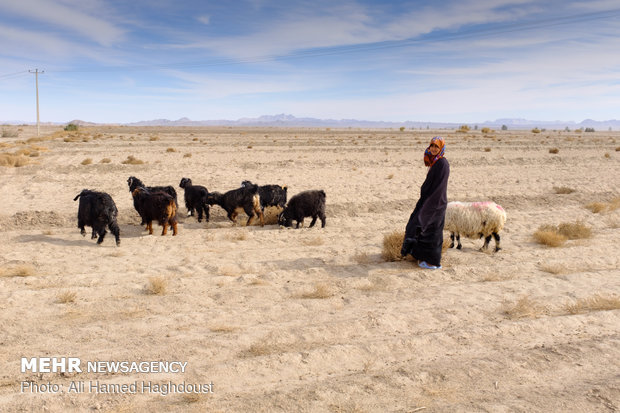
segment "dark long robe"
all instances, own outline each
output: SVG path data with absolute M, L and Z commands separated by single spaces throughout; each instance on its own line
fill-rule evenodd
M 405 237 L 401 251 L 402 256 L 410 254 L 416 259 L 426 262 L 431 265 L 440 266 L 443 238 L 443 230 L 445 219 L 445 213 L 447 205 L 447 187 L 450 169 L 448 161 L 444 158 L 440 158 L 429 170 L 425 180 L 421 187 L 420 197 L 409 219 L 405 232 Z

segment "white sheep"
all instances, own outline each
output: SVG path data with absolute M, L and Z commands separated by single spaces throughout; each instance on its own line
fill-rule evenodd
M 454 239 L 456 234 L 457 245 L 457 249 L 461 249 L 460 234 L 470 238 L 485 238 L 484 244 L 481 250 L 487 249 L 492 236 L 494 237 L 496 246 L 495 249 L 496 252 L 500 250 L 500 237 L 498 233 L 503 229 L 506 221 L 506 212 L 501 206 L 489 201 L 485 202 L 463 202 L 456 201 L 448 203 L 445 216 L 445 222 L 444 229 L 450 232 L 451 243 L 450 248 L 454 247 Z

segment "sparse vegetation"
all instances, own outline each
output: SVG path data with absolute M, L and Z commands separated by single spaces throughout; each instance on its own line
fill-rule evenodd
M 22 264 L 4 268 L 0 268 L 0 277 L 29 277 L 35 275 L 36 271 L 34 266 L 29 264 Z
M 68 123 L 64 128 L 64 131 L 78 131 L 79 128 L 78 125 L 72 123 Z
M 19 136 L 19 134 L 17 130 L 15 129 L 9 129 L 3 128 L 2 131 L 2 135 L 1 133 L 2 138 L 15 138 Z
M 157 277 L 150 277 L 144 291 L 148 295 L 162 295 L 166 294 L 167 289 L 168 285 L 168 281 L 164 277 L 161 276 Z
M 334 294 L 326 284 L 321 283 L 317 283 L 312 291 L 300 294 L 297 298 L 308 299 L 325 299 L 333 296 Z
M 532 133 L 537 134 L 541 132 L 541 130 L 540 129 L 536 127 L 537 128 L 533 128 L 531 131 Z
M 548 310 L 543 306 L 526 296 L 520 298 L 515 304 L 505 303 L 502 312 L 507 318 L 512 319 L 532 318 L 536 318 L 548 312 Z
M 461 125 L 457 131 L 459 133 L 466 133 L 470 131 L 470 127 L 467 125 Z
M 128 164 L 135 165 L 144 164 L 144 161 L 141 160 L 136 158 L 132 155 L 129 155 L 126 160 L 125 160 L 120 163 L 124 164 Z
M 176 149 L 171 147 L 167 148 L 166 152 L 170 153 L 172 152 L 176 152 Z
M 383 243 L 382 258 L 386 261 L 390 262 L 403 260 L 403 258 L 400 253 L 404 239 L 404 231 L 395 231 L 384 236 Z
M 567 240 L 584 239 L 590 238 L 592 234 L 592 229 L 579 221 L 571 223 L 562 223 L 557 226 L 549 225 L 542 225 L 534 234 L 534 238 L 538 243 L 552 247 L 558 247 L 564 244 Z
M 30 164 L 30 159 L 22 154 L 15 155 L 17 154 L 5 153 L 0 153 L 0 166 L 9 167 L 20 167 Z
M 559 152 L 559 148 L 550 148 L 549 151 L 549 153 L 554 154 L 558 154 Z
M 100 163 L 104 164 L 111 163 L 111 159 L 109 158 L 104 158 L 100 160 Z
M 572 314 L 580 314 L 597 311 L 607 311 L 620 309 L 620 298 L 613 296 L 605 296 L 597 294 L 591 297 L 580 299 L 575 302 L 566 304 L 564 308 L 567 313 Z
M 89 165 L 93 163 L 93 162 L 92 158 L 88 158 L 84 159 L 81 163 L 81 165 Z
M 61 304 L 66 304 L 75 302 L 75 300 L 77 295 L 75 292 L 71 291 L 64 291 L 66 292 L 59 293 L 57 296 L 57 302 Z
M 616 197 L 609 202 L 594 202 L 586 204 L 584 207 L 594 213 L 601 213 L 614 211 L 620 208 L 620 197 Z
M 568 187 L 562 186 L 564 187 L 553 187 L 555 193 L 558 194 L 570 194 L 574 192 L 575 192 L 575 190 L 569 187 Z

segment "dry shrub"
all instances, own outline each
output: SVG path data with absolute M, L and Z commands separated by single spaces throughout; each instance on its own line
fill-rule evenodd
M 84 159 L 81 163 L 81 165 L 88 165 L 92 164 L 93 161 L 92 158 L 88 158 Z
M 557 232 L 557 229 L 548 228 L 547 226 L 540 227 L 533 235 L 534 240 L 540 244 L 545 245 L 551 247 L 558 247 L 562 245 L 567 241 L 567 237 Z
M 145 293 L 149 295 L 164 295 L 166 292 L 168 284 L 167 280 L 163 277 L 149 277 L 149 281 L 145 287 Z
M 592 233 L 591 228 L 579 221 L 572 223 L 561 223 L 558 227 L 558 233 L 565 236 L 570 240 L 581 239 L 586 239 L 591 237 Z
M 192 153 L 186 153 L 182 156 L 185 158 L 189 158 L 192 157 Z
M 4 129 L 3 127 L 1 136 L 4 138 L 15 138 L 19 136 L 18 131 L 14 129 Z
M 25 277 L 32 276 L 36 274 L 35 267 L 29 264 L 22 264 L 11 267 L 5 268 L 0 268 L 0 276 L 5 277 Z
M 393 179 L 394 178 L 394 174 L 389 174 L 387 177 L 387 179 Z
M 7 153 L 0 153 L 0 166 L 9 167 L 21 167 L 30 164 L 30 159 L 22 154 L 18 155 Z
M 618 148 L 617 146 L 615 150 L 616 152 L 620 151 L 620 146 Z
M 128 164 L 135 165 L 144 164 L 144 161 L 140 160 L 136 158 L 132 155 L 129 155 L 126 160 L 121 162 L 123 164 Z
M 71 291 L 64 291 L 66 292 L 59 293 L 56 298 L 57 298 L 57 302 L 63 304 L 71 303 L 75 302 L 76 297 L 77 295 L 75 292 Z
M 297 298 L 310 299 L 325 299 L 333 296 L 334 294 L 326 284 L 318 283 L 314 286 L 314 290 L 305 293 L 301 293 Z
M 490 152 L 491 150 L 491 148 L 489 147 L 485 147 L 484 150 L 486 152 Z
M 167 148 L 166 152 L 176 152 L 176 149 L 175 149 L 171 147 L 169 148 Z
M 580 314 L 597 311 L 607 311 L 620 309 L 620 298 L 612 296 L 604 296 L 597 294 L 588 298 L 580 299 L 573 303 L 567 303 L 564 308 L 568 314 Z
M 100 163 L 104 164 L 111 163 L 111 159 L 109 158 L 104 158 L 100 160 Z
M 616 210 L 620 208 L 620 197 L 615 197 L 609 202 L 593 202 L 586 205 L 584 207 L 594 213 L 610 212 Z
M 607 207 L 607 203 L 597 202 L 593 202 L 586 205 L 584 207 L 594 213 L 600 213 L 606 211 Z
M 159 141 L 160 139 L 160 137 L 156 136 L 151 136 L 149 139 L 149 141 Z
M 550 150 L 549 148 L 549 153 L 553 154 L 557 154 L 559 153 L 559 149 L 557 148 L 551 148 Z
M 507 318 L 512 319 L 535 318 L 546 313 L 547 309 L 543 306 L 537 303 L 529 298 L 525 296 L 518 300 L 516 304 L 505 303 L 502 312 Z
M 394 232 L 384 235 L 383 243 L 382 258 L 386 261 L 390 262 L 403 260 L 403 258 L 400 253 L 404 239 L 404 231 L 392 231 Z
M 604 156 L 604 157 L 609 159 L 611 156 L 609 153 L 605 153 Z
M 555 193 L 558 194 L 570 194 L 574 192 L 575 192 L 575 190 L 571 188 L 563 186 L 564 187 L 553 187 Z

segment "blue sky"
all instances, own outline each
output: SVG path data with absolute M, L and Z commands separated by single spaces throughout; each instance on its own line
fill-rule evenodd
M 0 121 L 36 121 L 35 76 L 29 70 L 43 70 L 39 80 L 41 121 L 63 122 L 78 119 L 95 122 L 128 122 L 164 118 L 174 120 L 185 116 L 193 120 L 228 119 L 285 113 L 300 117 L 396 121 L 481 122 L 503 118 L 574 121 L 620 119 L 620 1 L 614 0 L 557 1 L 499 0 L 412 1 L 331 0 L 287 1 L 254 0 L 220 1 L 116 0 L 0 0 Z

